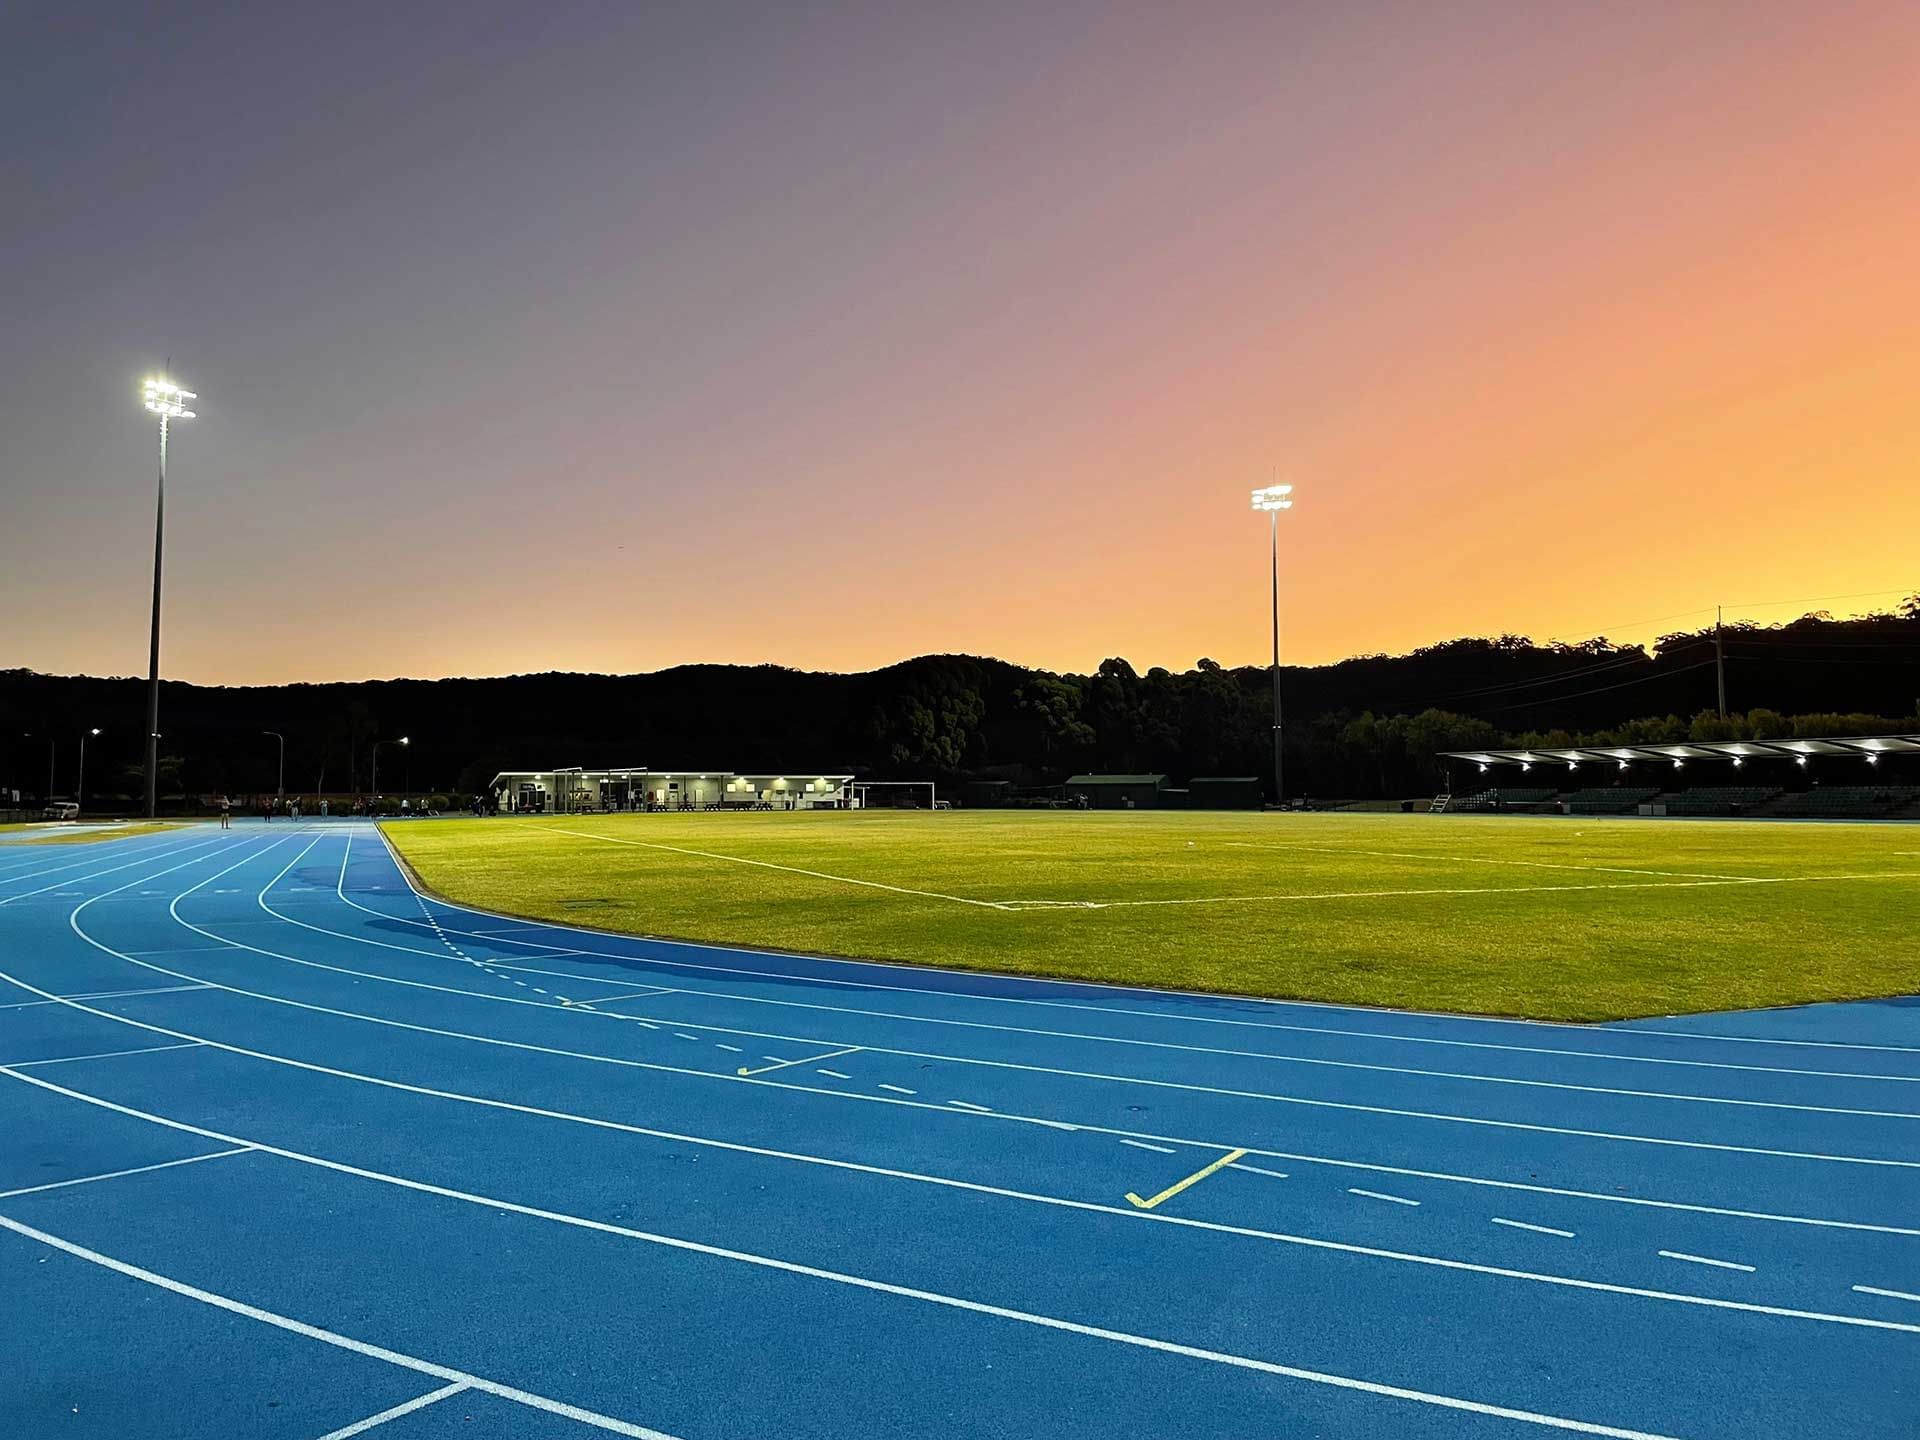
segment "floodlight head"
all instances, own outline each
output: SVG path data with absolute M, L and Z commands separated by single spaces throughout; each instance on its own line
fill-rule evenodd
M 1804 767 L 1809 763 L 1806 755 L 1803 754 L 1796 757 L 1796 762 L 1799 766 Z
M 1292 501 L 1289 497 L 1293 488 L 1289 483 L 1254 489 L 1251 493 L 1251 508 L 1255 511 L 1281 511 L 1292 508 Z
M 165 376 L 148 378 L 143 385 L 143 403 L 147 410 L 166 419 L 195 419 L 195 412 L 186 408 L 185 402 L 197 399 L 196 393 L 183 389 Z
M 1868 753 L 1866 756 L 1867 763 L 1870 765 L 1877 765 L 1879 760 L 1878 753 Z
M 1742 757 L 1735 755 L 1732 761 L 1734 768 L 1739 768 L 1743 766 L 1744 762 Z
M 395 742 L 402 746 L 406 746 L 410 745 L 410 737 L 402 736 Z
M 88 732 L 91 736 L 97 736 L 102 733 L 100 727 L 91 727 Z

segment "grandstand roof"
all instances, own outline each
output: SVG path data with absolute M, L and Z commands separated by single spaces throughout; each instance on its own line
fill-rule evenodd
M 1623 764 L 1638 761 L 1674 764 L 1691 759 L 1730 759 L 1737 763 L 1756 758 L 1788 758 L 1802 761 L 1811 756 L 1877 756 L 1881 754 L 1920 754 L 1920 734 L 1853 737 L 1802 737 L 1759 740 L 1664 742 L 1650 744 L 1443 751 L 1442 756 L 1476 762 L 1484 766 L 1507 765 L 1605 763 Z

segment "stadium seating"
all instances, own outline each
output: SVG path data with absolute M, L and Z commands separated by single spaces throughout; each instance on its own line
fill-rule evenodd
M 1920 787 L 1883 785 L 1841 786 L 1824 785 L 1783 795 L 1765 810 L 1768 815 L 1841 818 L 1884 818 L 1920 803 Z
M 1596 815 L 1629 813 L 1659 793 L 1658 787 L 1634 787 L 1614 786 L 1581 789 L 1570 796 L 1567 807 L 1568 813 Z
M 1542 810 L 1555 808 L 1558 793 L 1550 787 L 1496 787 L 1471 795 L 1454 797 L 1447 806 L 1448 812 L 1460 812 L 1508 810 Z
M 1722 816 L 1748 814 L 1780 793 L 1778 786 L 1728 786 L 1724 787 L 1695 787 L 1662 798 L 1666 813 L 1673 816 Z

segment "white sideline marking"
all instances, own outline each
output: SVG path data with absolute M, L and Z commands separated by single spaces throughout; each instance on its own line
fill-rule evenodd
M 1244 1162 L 1233 1162 L 1230 1168 L 1273 1178 L 1289 1178 L 1287 1173 L 1245 1164 Z
M 571 835 L 590 840 L 657 850 L 763 868 L 846 884 L 924 898 L 929 898 L 996 910 L 1007 911 L 1016 907 L 1005 903 L 920 890 L 753 859 L 697 850 L 685 847 L 606 836 L 559 827 L 540 827 L 543 831 Z
M 463 1379 L 328 1433 L 319 1440 L 347 1440 L 394 1419 L 401 1417 L 473 1388 Z
M 1754 1273 L 1755 1267 L 1748 1265 L 1679 1252 L 1663 1250 L 1658 1252 L 1661 1257 L 1703 1265 L 1750 1273 Z
M 1916 1302 L 1920 1302 L 1920 1294 L 1899 1291 L 1869 1286 L 1855 1285 L 1850 1288 L 1858 1293 Z
M 1356 847 L 1266 842 L 1222 841 L 1227 847 L 1275 851 L 1295 851 L 1401 859 L 1442 863 L 1459 863 L 1637 875 L 1668 878 L 1744 881 L 1766 879 L 1761 877 L 1700 872 L 1688 872 L 1596 864 L 1477 857 L 1464 855 L 1374 850 Z
M 1174 1148 L 1150 1143 L 1136 1139 L 1122 1138 L 1121 1143 L 1130 1146 L 1163 1154 L 1172 1154 L 1177 1153 Z
M 212 988 L 204 983 L 187 984 L 81 993 L 61 997 L 65 999 L 99 999 L 132 997 L 153 994 L 165 994 Z M 37 1000 L 0 1005 L 0 1010 L 30 1008 L 60 1002 Z M 182 953 L 175 951 L 160 952 L 128 952 L 135 955 L 143 953 L 165 954 Z M 202 947 L 208 950 L 223 947 Z
M 1422 1202 L 1381 1192 L 1355 1188 L 1349 1188 L 1348 1193 L 1355 1195 L 1393 1203 L 1405 1206 L 1418 1206 Z
M 19 1068 L 60 1064 L 161 1052 L 195 1047 L 203 1042 L 189 1041 L 181 1043 L 78 1055 L 63 1056 L 34 1060 L 3 1062 L 8 1066 Z
M 684 1040 L 697 1042 L 700 1037 L 682 1032 L 674 1032 L 675 1036 Z
M 170 1292 L 320 1342 L 473 1389 L 636 1440 L 676 1440 L 670 1435 L 359 1340 L 222 1296 L 122 1261 L 1 1215 L 1 1227 L 91 1263 Z
M 827 1069 L 818 1069 L 815 1073 L 831 1078 L 842 1080 L 848 1080 L 852 1077 L 847 1074 Z
M 257 1059 L 403 1092 L 664 1140 L 924 1184 L 1095 1214 L 1173 1225 L 1318 1250 L 1610 1294 L 1920 1335 L 1920 1324 L 1802 1310 L 1747 1301 L 1656 1290 L 1380 1248 L 1035 1193 L 981 1183 L 653 1129 L 632 1124 L 408 1084 L 258 1052 L 218 1042 L 208 1044 Z M 16 1070 L 0 1069 L 9 1078 L 113 1112 L 227 1144 L 252 1144 L 261 1151 L 351 1173 L 377 1175 L 340 1162 L 310 1156 L 143 1111 Z M 438 1189 L 422 1183 L 390 1177 L 394 1183 L 417 1189 Z M 510 1202 L 481 1199 L 474 1202 L 514 1209 Z
M 254 1148 L 250 1145 L 241 1145 L 232 1148 L 121 1170 L 4 1191 L 0 1191 L 0 1200 L 161 1170 L 248 1152 Z
M 950 1099 L 946 1103 L 950 1106 L 977 1113 L 984 1114 L 992 1113 L 988 1107 L 957 1099 Z
M 1512 1220 L 1500 1217 L 1493 1217 L 1492 1224 L 1564 1238 L 1575 1238 L 1575 1233 L 1567 1230 Z
M 910 1096 L 916 1095 L 917 1091 L 896 1085 L 885 1083 L 881 1083 L 878 1088 L 895 1093 Z
M 1081 1323 L 932 1291 L 654 1233 L 465 1192 L 269 1146 L 259 1146 L 265 1152 L 380 1183 L 688 1252 L 1003 1320 L 1320 1385 L 1617 1440 L 1674 1440 L 1670 1437 L 1373 1382 Z M 657 1432 L 363 1342 L 193 1287 L 112 1258 L 0 1215 L 0 1226 L 125 1275 L 214 1306 L 321 1341 L 641 1440 L 673 1440 Z
M 188 851 L 199 851 L 222 845 L 218 839 L 198 841 L 188 846 L 171 848 L 159 855 L 144 853 L 138 858 L 80 876 L 67 879 L 37 890 L 23 892 L 0 898 L 0 906 L 10 905 L 15 902 L 53 891 L 64 891 L 66 886 L 141 865 L 149 864 L 156 859 L 165 858 Z M 226 848 L 247 844 L 247 840 L 226 842 Z M 119 888 L 125 889 L 144 881 L 137 880 Z M 163 870 L 155 873 L 164 874 L 170 871 Z M 82 892 L 70 892 L 77 895 Z

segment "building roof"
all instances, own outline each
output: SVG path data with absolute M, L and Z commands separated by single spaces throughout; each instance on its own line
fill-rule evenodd
M 1638 761 L 1673 765 L 1689 760 L 1805 759 L 1812 756 L 1877 756 L 1883 754 L 1920 754 L 1920 734 L 1878 736 L 1781 738 L 1762 741 L 1692 741 L 1631 745 L 1585 746 L 1572 748 L 1498 749 L 1438 752 L 1445 757 L 1473 761 L 1484 766 L 1551 764 L 1573 767 L 1581 763 L 1622 764 Z
M 1144 774 L 1084 774 L 1070 777 L 1066 783 L 1070 785 L 1162 785 L 1166 778 L 1164 774 L 1148 773 Z

